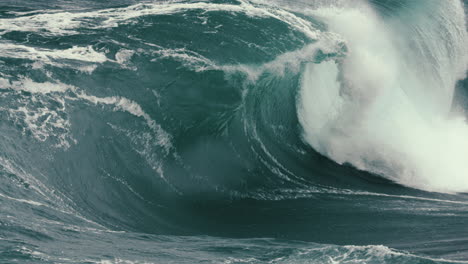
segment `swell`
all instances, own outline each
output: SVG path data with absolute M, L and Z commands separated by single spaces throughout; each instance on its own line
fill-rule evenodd
M 362 65 L 351 72 L 345 68 L 357 45 L 374 41 L 347 35 L 348 31 L 333 28 L 333 11 L 345 12 L 342 23 L 359 32 L 359 27 L 346 20 L 346 11 L 366 24 L 377 34 L 391 18 L 382 18 L 363 3 L 359 8 L 340 9 L 343 1 L 337 1 L 337 8 L 315 6 L 300 12 L 261 3 L 240 1 L 211 3 L 201 2 L 154 3 L 67 12 L 59 10 L 8 14 L 1 22 L 0 69 L 2 132 L 2 173 L 8 175 L 2 188 L 3 198 L 25 205 L 17 217 L 24 219 L 29 206 L 37 206 L 42 221 L 73 222 L 77 226 L 161 234 L 196 234 L 235 237 L 279 237 L 328 243 L 355 244 L 385 243 L 402 249 L 409 239 L 416 250 L 423 250 L 427 230 L 442 228 L 441 223 L 431 224 L 434 219 L 444 218 L 453 229 L 433 239 L 449 240 L 459 235 L 452 230 L 463 230 L 466 197 L 462 195 L 433 194 L 397 185 L 393 181 L 424 189 L 428 186 L 402 180 L 393 173 L 382 173 L 374 167 L 359 166 L 359 161 L 343 159 L 327 152 L 330 145 L 325 135 L 334 135 L 307 126 L 306 121 L 316 124 L 327 115 L 320 115 L 327 100 L 318 100 L 318 94 L 306 95 L 307 91 L 331 92 L 335 88 L 334 100 L 340 96 L 334 77 L 342 71 L 358 78 L 374 64 Z M 413 22 L 404 12 L 427 13 L 438 9 L 436 3 L 427 6 L 392 8 L 393 16 Z M 363 94 L 394 77 L 391 70 L 372 79 L 363 89 Z M 349 123 L 363 117 L 358 110 L 338 125 L 346 135 Z M 372 53 L 377 45 L 394 48 L 389 35 L 382 39 L 390 41 L 365 47 Z M 398 50 L 388 56 L 389 62 L 397 60 L 405 50 Z M 385 226 L 400 226 L 400 232 L 391 233 Z M 459 6 L 448 4 L 459 16 Z M 453 248 L 461 249 L 464 241 L 458 241 Z M 401 235 L 410 231 L 414 234 L 409 238 Z M 361 146 L 376 148 L 375 142 Z M 365 152 L 355 156 L 366 160 Z M 458 20 L 449 25 L 458 25 Z

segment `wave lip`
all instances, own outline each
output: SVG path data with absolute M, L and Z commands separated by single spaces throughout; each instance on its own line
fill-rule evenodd
M 301 93 L 298 110 L 305 138 L 317 151 L 341 164 L 349 163 L 360 169 L 379 174 L 405 185 L 429 191 L 448 192 L 468 192 L 468 124 L 462 114 L 450 112 L 456 82 L 464 77 L 467 67 L 467 36 L 464 9 L 459 1 L 434 2 L 429 0 L 426 5 L 417 7 L 422 14 L 412 12 L 410 17 L 403 12 L 398 18 L 381 18 L 370 8 L 325 8 L 312 12 L 328 23 L 330 30 L 342 36 L 347 42 L 348 54 L 344 59 L 317 64 L 308 64 L 303 74 Z M 430 12 L 434 18 L 423 17 Z

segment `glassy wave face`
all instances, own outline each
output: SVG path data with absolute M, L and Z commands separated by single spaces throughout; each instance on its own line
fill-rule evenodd
M 0 5 L 0 263 L 468 263 L 468 100 L 468 42 L 465 2 L 457 0 L 326 0 L 304 1 L 275 0 L 151 1 L 123 0 L 115 1 L 3 0 Z

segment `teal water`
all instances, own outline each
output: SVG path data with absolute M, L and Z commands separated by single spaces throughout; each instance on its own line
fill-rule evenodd
M 466 118 L 468 84 L 466 77 L 468 54 L 465 2 L 454 0 L 410 0 L 224 1 L 60 1 L 2 0 L 0 10 L 0 263 L 468 263 L 468 126 Z

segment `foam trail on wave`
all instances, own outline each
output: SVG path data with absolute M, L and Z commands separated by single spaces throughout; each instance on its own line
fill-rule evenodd
M 33 61 L 32 66 L 35 69 L 42 68 L 44 64 L 50 65 L 63 68 L 65 67 L 69 68 L 73 68 L 83 72 L 91 74 L 96 69 L 97 65 L 111 60 L 108 59 L 105 54 L 95 51 L 92 46 L 81 47 L 75 46 L 71 48 L 62 50 L 58 49 L 51 49 L 37 48 L 30 46 L 5 42 L 0 42 L 0 58 L 9 58 Z M 117 61 L 117 63 L 121 64 L 125 61 Z
M 408 6 L 415 10 L 403 10 L 398 18 L 385 21 L 364 4 L 353 8 L 325 8 L 312 11 L 313 15 L 322 19 L 328 24 L 330 30 L 339 34 L 346 39 L 349 51 L 346 58 L 307 66 L 303 76 L 301 94 L 298 107 L 299 117 L 304 130 L 304 138 L 319 152 L 341 164 L 350 163 L 358 168 L 383 175 L 405 185 L 431 191 L 450 192 L 468 192 L 468 124 L 462 115 L 450 112 L 456 80 L 463 78 L 467 69 L 467 36 L 464 9 L 459 1 L 428 1 L 421 5 Z
M 167 155 L 172 148 L 171 137 L 149 114 L 144 111 L 140 105 L 136 102 L 127 98 L 119 96 L 99 97 L 88 94 L 76 87 L 72 85 L 65 84 L 59 81 L 38 83 L 29 78 L 23 77 L 16 81 L 0 78 L 0 88 L 15 91 L 26 91 L 34 95 L 48 96 L 61 106 L 58 110 L 64 114 L 66 111 L 66 100 L 84 100 L 95 105 L 108 105 L 113 106 L 115 111 L 121 111 L 126 112 L 134 116 L 144 119 L 147 125 L 156 135 L 158 144 L 163 148 Z M 77 143 L 73 137 L 69 136 L 71 125 L 70 121 L 57 112 L 46 107 L 35 108 L 29 105 L 27 100 L 26 103 L 16 108 L 6 108 L 0 107 L 0 111 L 6 111 L 15 116 L 15 120 L 24 120 L 25 124 L 33 134 L 35 138 L 41 141 L 45 141 L 52 136 L 60 139 L 60 144 L 56 145 L 67 148 L 71 146 L 68 140 Z M 67 133 L 57 135 L 54 128 L 60 128 L 60 131 Z M 33 100 L 41 100 L 35 96 Z M 49 116 L 45 119 L 42 117 Z
M 310 22 L 287 11 L 274 7 L 266 5 L 256 6 L 247 1 L 239 1 L 239 4 L 222 4 L 202 2 L 169 2 L 137 4 L 126 7 L 105 9 L 96 11 L 74 12 L 56 11 L 29 15 L 12 18 L 6 18 L 0 19 L 0 36 L 12 31 L 27 32 L 39 32 L 46 35 L 70 35 L 79 33 L 77 29 L 91 28 L 93 29 L 117 27 L 122 24 L 128 23 L 133 19 L 145 16 L 156 15 L 164 15 L 181 13 L 192 10 L 201 10 L 204 12 L 216 12 L 220 11 L 224 12 L 243 13 L 248 16 L 255 17 L 269 17 L 283 21 L 293 28 L 302 32 L 312 39 L 316 39 L 319 32 L 312 27 Z
M 115 96 L 107 97 L 98 97 L 91 95 L 89 95 L 83 92 L 80 92 L 76 94 L 78 98 L 85 100 L 94 104 L 113 105 L 116 110 L 121 110 L 129 113 L 135 116 L 143 118 L 151 129 L 156 132 L 158 144 L 164 148 L 167 155 L 172 147 L 171 140 L 171 136 L 158 124 L 152 119 L 150 115 L 145 112 L 144 111 L 139 104 L 135 102 L 124 97 Z

